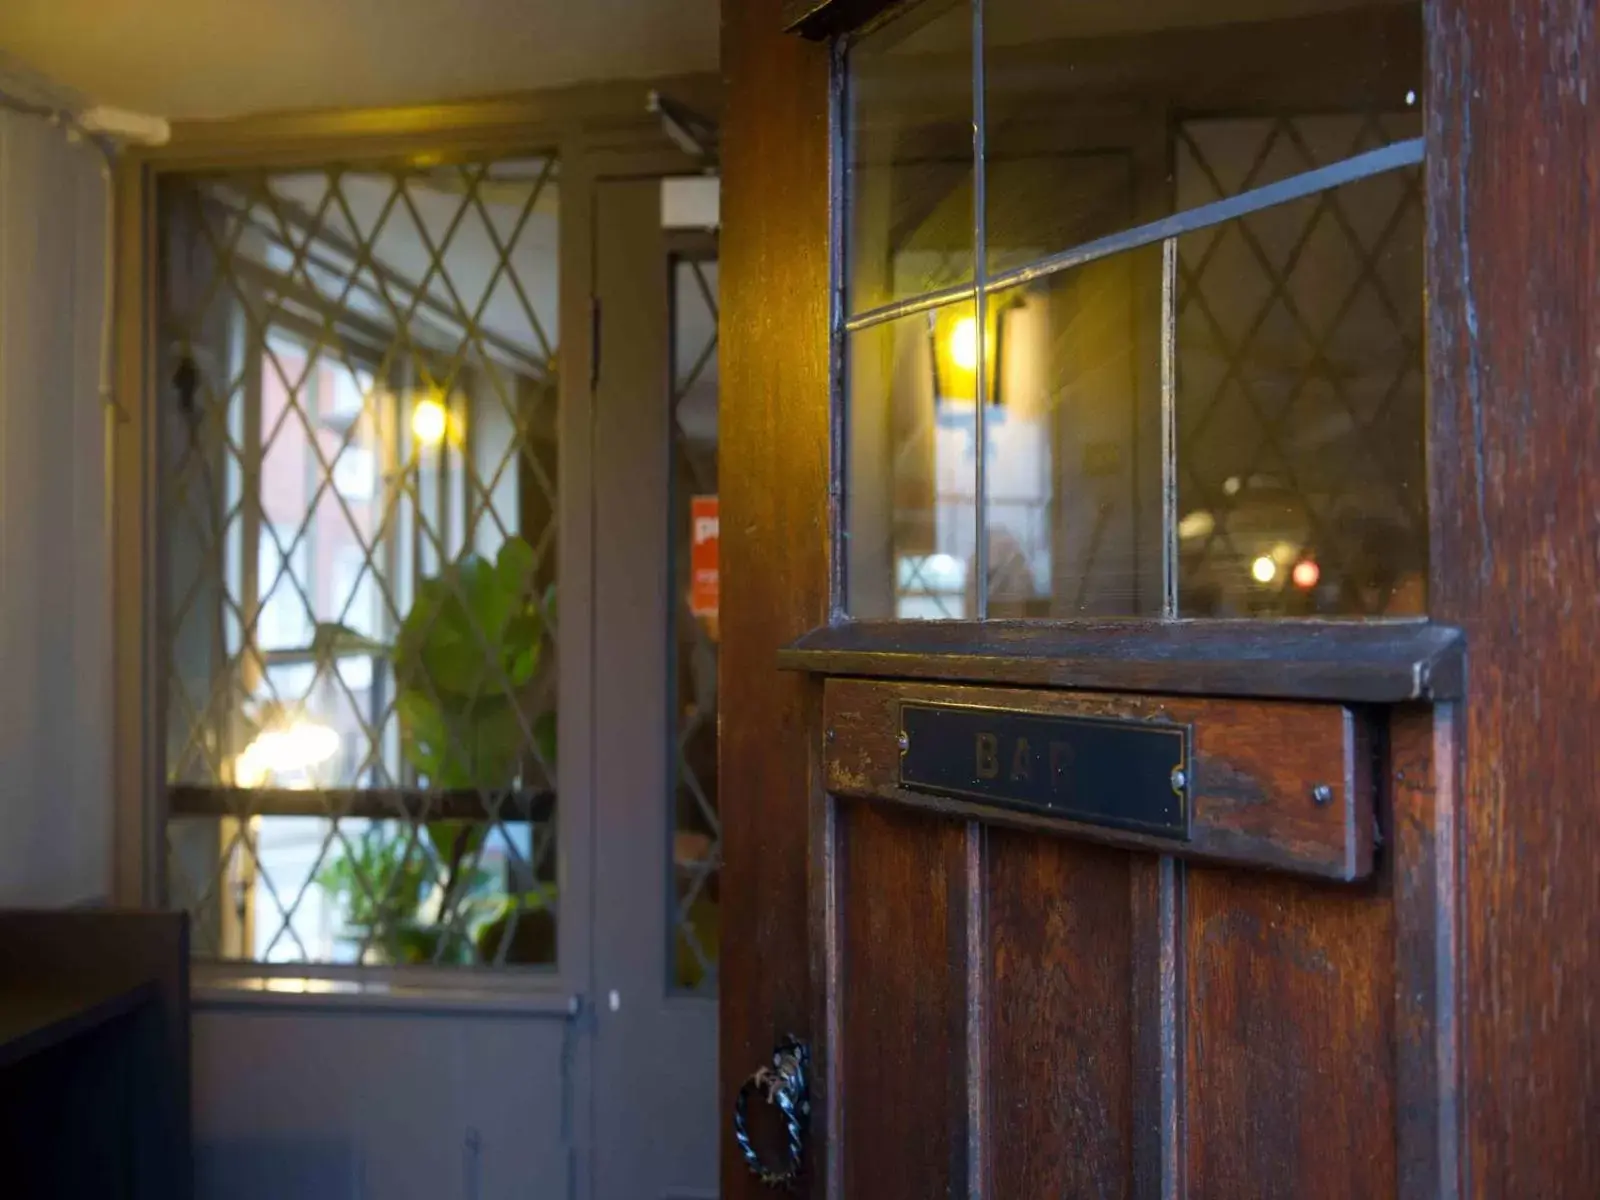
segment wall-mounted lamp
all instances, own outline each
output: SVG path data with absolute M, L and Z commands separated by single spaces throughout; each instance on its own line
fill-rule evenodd
M 411 426 L 413 435 L 420 446 L 431 448 L 441 445 L 445 439 L 449 424 L 449 417 L 445 407 L 438 399 L 426 398 L 417 402 L 413 408 Z

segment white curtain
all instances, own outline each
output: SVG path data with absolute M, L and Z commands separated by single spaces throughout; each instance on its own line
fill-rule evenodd
M 106 257 L 104 159 L 91 146 L 69 144 L 63 130 L 39 118 L 0 110 L 0 905 L 60 905 L 103 900 L 110 892 L 112 805 L 110 583 L 107 551 L 106 426 L 98 387 Z

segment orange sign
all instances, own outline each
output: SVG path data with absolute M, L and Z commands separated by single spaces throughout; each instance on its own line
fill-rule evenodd
M 719 529 L 718 496 L 692 496 L 691 509 L 690 609 L 694 617 L 715 618 L 719 610 Z

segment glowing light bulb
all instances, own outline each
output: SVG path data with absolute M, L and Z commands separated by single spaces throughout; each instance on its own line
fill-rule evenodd
M 340 749 L 340 737 L 334 729 L 311 721 L 298 720 L 284 727 L 263 730 L 235 760 L 235 780 L 241 787 L 260 787 L 275 775 L 304 771 L 333 757 Z
M 1302 589 L 1308 590 L 1316 586 L 1320 578 L 1320 568 L 1315 561 L 1307 559 L 1301 561 L 1294 566 L 1292 573 L 1292 577 L 1294 584 Z
M 1263 555 L 1256 558 L 1251 565 L 1251 575 L 1258 583 L 1265 584 L 1271 583 L 1277 575 L 1278 566 L 1271 556 Z
M 976 370 L 978 362 L 978 332 L 975 318 L 968 316 L 958 320 L 952 331 L 950 342 L 950 352 L 952 360 L 958 368 L 968 371 Z
M 437 446 L 443 442 L 449 422 L 445 408 L 439 401 L 432 399 L 423 399 L 416 404 L 413 411 L 411 424 L 413 434 L 420 445 L 431 447 Z

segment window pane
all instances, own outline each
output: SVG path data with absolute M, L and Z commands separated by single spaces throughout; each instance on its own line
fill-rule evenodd
M 1221 0 L 1201 5 L 1182 0 L 1132 4 L 1116 0 L 985 0 L 987 247 L 991 274 L 1183 208 L 1257 187 L 1421 133 L 1422 51 L 1420 4 L 1337 0 Z
M 972 6 L 964 0 L 926 0 L 853 43 L 849 53 L 848 110 L 849 298 L 852 311 L 862 311 L 902 298 L 971 280 L 973 268 Z
M 260 526 L 258 546 L 259 601 L 255 632 L 258 648 L 265 650 L 276 650 L 309 645 L 314 624 L 310 608 L 310 555 L 308 543 L 294 524 L 269 522 Z
M 978 336 L 974 304 L 965 301 L 871 326 L 849 336 L 848 440 L 846 449 L 847 597 L 850 613 L 861 618 L 960 618 L 977 614 L 972 567 L 976 542 L 976 415 Z
M 1423 429 L 1422 172 L 1414 168 L 1379 176 L 1181 238 L 1178 243 L 1177 368 L 1179 602 L 1186 616 L 1365 616 L 1422 614 L 1427 561 Z
M 673 895 L 669 924 L 669 987 L 714 995 L 719 961 L 721 830 L 718 776 L 718 670 L 720 635 L 717 567 L 704 547 L 719 545 L 718 495 L 718 263 L 713 259 L 675 259 L 672 274 L 673 327 L 671 593 L 674 597 L 671 657 L 674 688 L 670 855 Z
M 985 414 L 989 617 L 1096 617 L 1157 616 L 1162 612 L 1163 574 L 1161 435 L 1161 253 L 1153 247 L 1101 260 L 990 296 L 985 340 L 990 402 Z
M 200 953 L 277 961 L 548 965 L 554 958 L 555 635 L 557 183 L 551 159 L 418 167 L 410 165 L 172 178 L 161 193 L 164 376 L 177 382 L 162 415 L 164 545 L 168 555 L 168 759 L 173 897 L 193 913 Z

